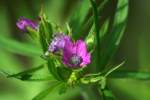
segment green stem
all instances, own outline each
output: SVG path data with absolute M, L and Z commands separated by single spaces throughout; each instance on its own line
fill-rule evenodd
M 100 51 L 101 53 L 100 48 L 100 43 L 99 32 L 98 19 L 98 10 L 96 4 L 97 3 L 93 0 L 90 0 L 93 10 L 94 16 L 95 32 L 96 32 L 97 48 L 97 66 L 101 65 L 100 64 Z M 99 69 L 101 67 L 97 67 L 99 71 Z

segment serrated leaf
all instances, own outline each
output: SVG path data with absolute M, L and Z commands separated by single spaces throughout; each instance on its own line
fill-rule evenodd
M 118 0 L 117 7 L 115 15 L 114 20 L 112 31 L 113 32 L 109 33 L 109 37 L 107 34 L 107 39 L 108 41 L 105 48 L 106 48 L 102 54 L 104 54 L 100 56 L 102 57 L 99 70 L 103 69 L 108 63 L 114 54 L 116 50 L 119 45 L 121 39 L 123 35 L 125 29 L 126 23 L 128 12 L 128 0 Z
M 0 48 L 4 49 L 10 52 L 26 56 L 40 56 L 42 52 L 42 50 L 38 47 L 34 45 L 34 46 L 30 44 L 22 43 L 21 43 L 18 41 L 14 40 L 10 38 L 2 37 L 0 37 Z
M 55 90 L 61 85 L 62 85 L 60 82 L 58 83 L 59 82 L 52 84 L 49 88 L 43 91 L 38 94 L 37 93 L 37 97 L 36 95 L 32 100 L 41 100 L 45 98 L 49 93 Z
M 120 79 L 125 78 L 137 79 L 142 80 L 150 80 L 150 72 L 143 72 L 129 71 L 116 71 L 116 72 L 111 74 L 109 77 L 112 78 L 122 78 Z

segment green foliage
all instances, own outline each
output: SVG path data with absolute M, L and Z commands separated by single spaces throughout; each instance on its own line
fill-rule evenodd
M 48 45 L 52 37 L 53 32 L 52 25 L 47 19 L 45 14 L 42 13 L 40 17 L 41 19 L 39 27 L 39 36 L 41 45 L 43 49 L 43 52 L 46 52 L 48 48 Z
M 127 78 L 135 79 L 142 80 L 150 80 L 150 73 L 148 72 L 143 72 L 129 71 L 116 71 L 116 72 L 111 74 L 109 77 L 114 78 L 122 78 L 120 79 Z
M 59 83 L 53 83 L 50 87 L 45 90 L 41 92 L 36 96 L 31 100 L 41 100 L 45 97 L 51 92 L 57 89 L 58 89 L 59 86 L 62 85 L 62 84 L 58 82 Z
M 102 96 L 104 100 L 116 100 L 116 99 L 111 90 L 107 88 L 107 89 L 102 90 Z
M 128 12 L 128 0 L 118 0 L 116 12 L 114 18 L 113 26 L 112 28 L 112 32 L 107 35 L 108 43 L 107 43 L 105 48 L 106 48 L 103 52 L 101 56 L 101 63 L 100 65 L 103 69 L 106 66 L 114 54 L 116 50 L 119 45 L 119 44 L 124 32 L 127 18 Z
M 62 67 L 61 63 L 55 58 L 54 57 L 52 54 L 48 59 L 48 68 L 50 72 L 56 79 L 61 81 L 62 79 L 62 78 L 58 72 L 58 67 Z
M 115 12 L 114 17 L 110 16 L 103 21 L 102 25 L 100 25 L 101 17 L 99 13 L 104 9 L 106 4 L 111 1 L 107 0 L 103 0 L 100 4 L 95 1 L 97 0 L 89 0 L 91 1 L 82 0 L 79 4 L 77 10 L 69 20 L 69 24 L 67 24 L 67 36 L 68 35 L 75 40 L 80 38 L 84 39 L 91 54 L 96 50 L 96 57 L 91 56 L 92 64 L 94 59 L 96 59 L 96 63 L 94 63 L 94 66 L 90 65 L 88 66 L 92 69 L 96 68 L 97 73 L 93 74 L 91 70 L 85 68 L 88 72 L 79 70 L 80 71 L 71 70 L 65 66 L 62 62 L 61 53 L 57 55 L 52 54 L 47 52 L 49 43 L 53 37 L 53 31 L 60 32 L 60 28 L 59 26 L 54 27 L 51 22 L 47 19 L 46 15 L 42 12 L 40 16 L 39 30 L 37 32 L 29 27 L 28 30 L 32 39 L 41 42 L 34 45 L 18 42 L 9 38 L 0 37 L 0 47 L 3 49 L 13 53 L 31 57 L 39 57 L 40 55 L 44 55 L 45 64 L 48 69 L 50 73 L 46 76 L 37 74 L 34 73 L 41 70 L 44 66 L 43 65 L 38 67 L 32 68 L 28 70 L 20 72 L 16 74 L 4 73 L 10 77 L 19 79 L 23 81 L 51 81 L 55 82 L 50 84 L 49 88 L 39 93 L 33 100 L 40 100 L 42 99 L 55 90 L 61 94 L 66 93 L 67 89 L 78 86 L 82 87 L 82 85 L 86 85 L 90 86 L 94 84 L 99 91 L 101 96 L 102 96 L 103 100 L 114 100 L 116 99 L 111 90 L 107 86 L 107 78 L 122 78 L 120 79 L 127 78 L 143 80 L 150 80 L 150 74 L 145 72 L 120 71 L 115 71 L 119 68 L 124 64 L 124 62 L 112 68 L 109 66 L 111 59 L 115 53 L 119 45 L 125 29 L 127 19 L 128 11 L 128 0 L 117 0 L 117 6 Z M 42 49 L 37 46 L 41 45 Z M 66 29 L 65 27 L 61 31 Z M 91 9 L 90 6 L 90 2 L 91 4 Z M 92 13 L 90 13 L 92 9 Z M 42 51 L 43 48 L 43 53 Z
M 20 54 L 26 56 L 32 56 L 30 57 L 35 56 L 37 56 L 41 55 L 42 51 L 38 46 L 34 45 L 34 46 L 30 44 L 18 42 L 18 41 L 10 39 L 11 38 L 0 37 L 0 48 L 2 48 L 8 51 L 16 54 Z
M 47 76 L 43 75 L 36 74 L 37 71 L 39 71 L 44 68 L 44 65 L 40 65 L 42 66 L 35 67 L 21 72 L 14 74 L 11 73 L 3 70 L 1 70 L 1 74 L 2 73 L 9 78 L 14 78 L 24 81 L 48 81 L 53 80 L 53 77 L 50 75 L 45 75 Z
M 99 29 L 98 20 L 99 22 L 98 17 L 98 9 L 95 1 L 94 0 L 90 0 L 93 10 L 93 12 L 94 20 L 93 18 L 94 23 L 94 27 L 96 34 L 96 41 L 97 43 L 96 44 L 97 48 L 96 46 L 97 51 L 96 49 L 97 63 L 97 65 L 100 65 L 100 59 L 101 61 L 100 56 L 101 52 L 100 45 L 100 40 L 99 33 Z

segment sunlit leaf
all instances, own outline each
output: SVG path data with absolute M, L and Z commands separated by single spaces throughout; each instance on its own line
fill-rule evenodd
M 37 31 L 30 27 L 27 27 L 28 32 L 26 33 L 29 34 L 29 35 L 32 39 L 37 40 L 38 38 L 38 31 Z
M 50 87 L 43 91 L 38 94 L 37 93 L 37 97 L 36 95 L 32 100 L 41 100 L 45 98 L 49 93 L 57 89 L 58 89 L 58 87 L 62 85 L 60 82 L 55 82 L 57 83 L 53 83 Z
M 96 38 L 94 31 L 93 30 L 95 29 L 92 28 L 88 35 L 85 39 L 85 41 L 87 45 L 88 51 L 92 52 L 95 48 L 96 44 L 96 40 L 95 36 Z
M 0 48 L 4 49 L 13 53 L 14 53 L 27 56 L 40 56 L 42 52 L 42 50 L 40 48 L 35 45 L 34 46 L 30 44 L 22 43 L 19 42 L 15 40 L 9 38 L 1 37 L 0 38 Z

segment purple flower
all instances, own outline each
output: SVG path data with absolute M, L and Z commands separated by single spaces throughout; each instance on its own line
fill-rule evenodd
M 27 30 L 27 27 L 30 27 L 36 30 L 38 27 L 38 23 L 35 22 L 29 19 L 22 17 L 21 16 L 16 24 L 19 29 L 24 32 L 28 31 Z
M 63 52 L 63 60 L 64 64 L 65 64 L 73 68 L 80 67 L 78 66 L 83 67 L 86 65 L 90 63 L 90 57 L 91 57 L 90 53 L 87 52 L 87 48 L 85 42 L 81 40 L 77 40 L 74 44 L 72 41 L 67 41 L 65 44 L 65 46 Z
M 49 52 L 55 52 L 59 50 L 63 50 L 63 49 L 65 45 L 66 41 L 71 41 L 70 37 L 66 35 L 65 35 L 62 33 L 58 34 L 57 34 L 52 41 L 49 46 L 48 49 Z

